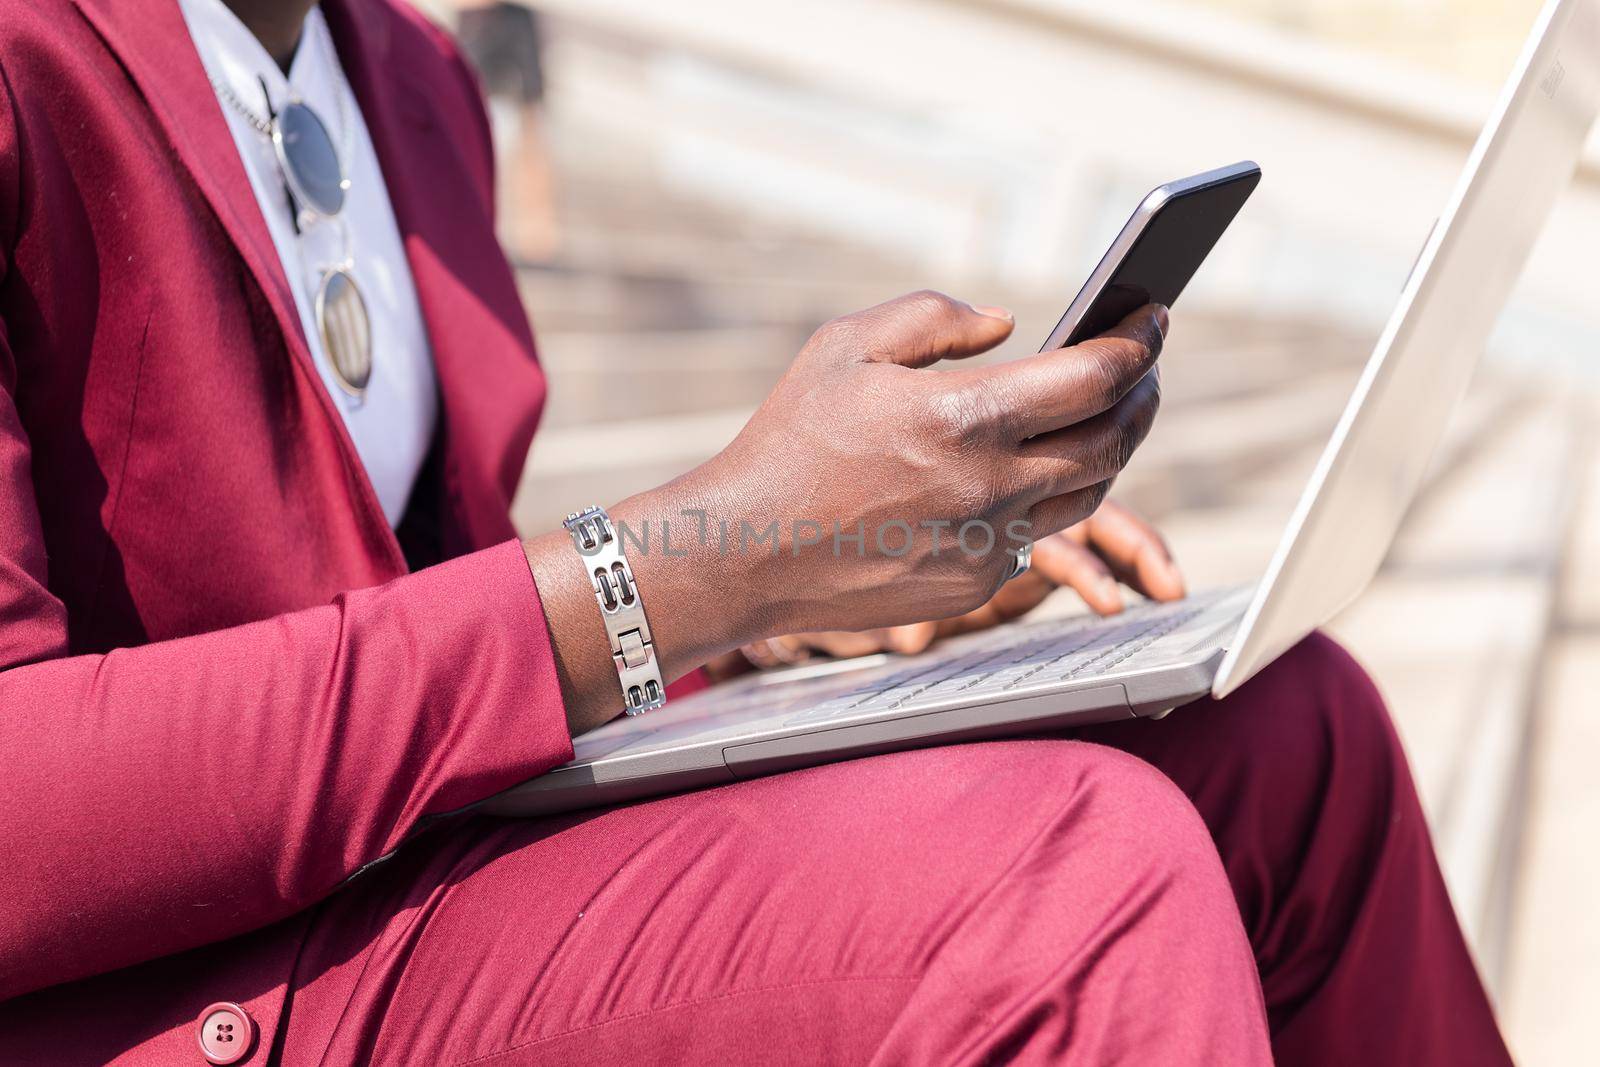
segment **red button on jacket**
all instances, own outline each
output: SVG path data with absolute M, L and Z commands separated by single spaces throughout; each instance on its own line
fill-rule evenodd
M 254 1043 L 255 1031 L 254 1023 L 243 1008 L 234 1003 L 220 1002 L 207 1007 L 199 1017 L 199 1045 L 207 1061 L 215 1065 L 227 1065 L 237 1063 L 249 1053 Z

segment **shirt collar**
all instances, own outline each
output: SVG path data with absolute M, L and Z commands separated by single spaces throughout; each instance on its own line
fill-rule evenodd
M 314 83 L 319 92 L 332 43 L 320 5 L 312 7 L 306 18 L 289 72 L 286 76 L 252 32 L 222 0 L 179 0 L 179 4 L 209 79 L 226 86 L 240 100 L 265 119 L 269 101 L 273 110 L 280 110 L 291 97 L 308 97 Z M 263 82 L 271 100 L 262 99 Z

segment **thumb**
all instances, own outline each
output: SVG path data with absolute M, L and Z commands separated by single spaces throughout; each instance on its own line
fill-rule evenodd
M 925 290 L 896 298 L 840 320 L 852 326 L 862 342 L 859 358 L 876 362 L 891 362 L 910 367 L 925 367 L 945 359 L 970 357 L 992 349 L 1011 334 L 1015 321 L 1010 311 L 996 307 L 979 308 L 937 292 Z

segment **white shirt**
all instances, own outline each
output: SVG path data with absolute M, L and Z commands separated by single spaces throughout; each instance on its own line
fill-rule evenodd
M 312 355 L 325 387 L 343 420 L 391 527 L 399 523 L 431 441 L 438 415 L 438 396 L 431 353 L 403 244 L 367 127 L 342 73 L 329 31 L 319 6 L 309 13 L 287 78 L 246 26 L 219 0 L 179 0 L 189 31 L 211 81 L 223 84 L 264 122 L 269 114 L 261 85 L 264 80 L 274 112 L 296 97 L 310 107 L 329 130 L 350 183 L 339 220 L 317 219 L 296 234 L 274 146 L 234 104 L 218 98 L 291 288 Z M 315 299 L 324 271 L 347 258 L 369 314 L 373 367 L 364 397 L 354 398 L 340 388 L 315 322 Z

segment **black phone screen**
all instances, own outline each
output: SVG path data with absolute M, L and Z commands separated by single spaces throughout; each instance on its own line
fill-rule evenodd
M 1212 184 L 1175 194 L 1157 210 L 1063 346 L 1073 345 L 1109 330 L 1131 312 L 1148 303 L 1161 303 L 1170 309 L 1260 181 L 1260 170 L 1253 170 Z

